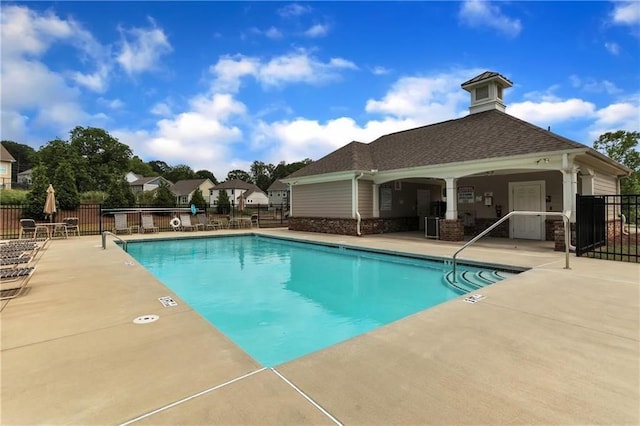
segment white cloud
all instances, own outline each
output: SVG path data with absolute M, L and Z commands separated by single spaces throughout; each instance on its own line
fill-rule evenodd
M 611 14 L 611 20 L 614 24 L 625 25 L 636 25 L 640 23 L 640 3 L 636 1 L 626 2 L 619 2 L 615 1 L 614 4 L 614 8 Z
M 460 21 L 464 24 L 476 28 L 487 27 L 498 31 L 512 37 L 518 36 L 522 29 L 522 25 L 519 19 L 510 18 L 503 13 L 496 3 L 482 0 L 465 0 L 462 5 L 459 14 Z
M 329 31 L 329 25 L 317 24 L 311 27 L 304 32 L 304 35 L 311 38 L 318 38 L 323 37 L 327 35 Z
M 110 64 L 107 48 L 99 44 L 89 32 L 71 18 L 63 19 L 51 11 L 41 12 L 34 11 L 24 6 L 8 6 L 1 9 L 2 60 L 0 64 L 0 77 L 2 85 L 3 134 L 24 143 L 35 142 L 42 143 L 41 139 L 32 135 L 42 130 L 57 136 L 63 136 L 75 125 L 89 123 L 101 123 L 107 117 L 101 114 L 88 114 L 80 104 L 81 87 L 100 92 L 107 89 Z M 62 47 L 73 47 L 81 56 L 78 64 L 83 70 L 53 70 L 40 59 L 54 45 Z M 87 63 L 91 66 L 95 64 L 95 71 L 86 72 Z
M 150 19 L 151 24 L 151 28 L 145 29 L 142 28 L 120 29 L 121 37 L 121 49 L 117 57 L 117 61 L 128 74 L 137 74 L 156 69 L 162 56 L 167 54 L 173 50 L 163 30 L 157 27 L 154 21 Z
M 258 58 L 239 55 L 221 57 L 217 63 L 209 69 L 217 76 L 213 84 L 214 90 L 234 93 L 239 90 L 241 79 L 246 76 L 252 76 L 260 83 L 265 86 L 280 86 L 290 83 L 300 83 L 319 84 L 340 79 L 339 71 L 347 69 L 356 70 L 357 66 L 352 62 L 341 58 L 332 58 L 325 63 L 312 56 L 306 50 L 299 50 L 292 53 L 275 57 L 266 62 Z
M 590 126 L 589 133 L 591 140 L 596 140 L 601 134 L 618 130 L 635 131 L 640 131 L 640 96 L 637 96 L 633 99 L 623 101 L 609 105 L 597 111 L 595 115 L 597 120 Z
M 295 3 L 293 3 L 278 9 L 277 13 L 284 18 L 288 18 L 297 17 L 311 12 L 311 6 L 305 6 Z
M 410 118 L 426 124 L 450 119 L 461 115 L 468 105 L 469 95 L 459 88 L 460 82 L 466 80 L 472 76 L 480 73 L 476 70 L 464 70 L 450 73 L 419 77 L 404 77 L 395 82 L 391 88 L 381 100 L 369 99 L 366 104 L 366 111 L 370 113 L 377 113 L 404 118 Z
M 242 118 L 246 113 L 246 106 L 227 94 L 214 94 L 212 95 L 198 95 L 192 98 L 186 111 L 158 121 L 153 131 L 138 131 L 134 129 L 118 129 L 113 134 L 120 140 L 130 146 L 136 154 L 147 161 L 161 159 L 171 165 L 187 164 L 195 170 L 206 169 L 211 171 L 220 179 L 224 179 L 227 172 L 241 164 L 243 168 L 248 164 L 234 157 L 232 145 L 242 142 L 243 134 L 241 129 L 232 123 L 235 119 Z M 155 112 L 169 113 L 167 104 L 155 104 Z
M 283 35 L 281 31 L 275 27 L 271 26 L 265 33 L 265 34 L 268 38 L 276 40 L 278 39 L 282 39 Z
M 374 75 L 385 75 L 391 73 L 391 69 L 381 66 L 376 66 L 372 68 L 371 71 Z
M 580 99 L 573 98 L 565 100 L 534 102 L 528 101 L 513 103 L 506 108 L 509 114 L 542 127 L 544 127 L 551 123 L 558 123 L 576 119 L 583 119 L 593 117 L 595 110 L 595 106 L 593 103 Z
M 98 98 L 97 100 L 99 104 L 108 108 L 112 110 L 118 110 L 122 109 L 125 105 L 123 101 L 119 99 L 114 99 Z
M 162 102 L 159 102 L 154 105 L 150 111 L 152 114 L 162 116 L 170 116 L 172 113 L 170 106 L 166 103 Z
M 584 79 L 579 77 L 573 74 L 570 78 L 571 83 L 573 87 L 583 90 L 587 92 L 596 93 L 606 93 L 612 95 L 614 95 L 622 93 L 622 90 L 616 86 L 613 82 L 606 80 L 598 81 L 592 78 L 588 78 Z
M 617 43 L 613 42 L 606 42 L 605 45 L 604 44 L 606 50 L 613 55 L 618 55 L 620 52 L 620 47 Z

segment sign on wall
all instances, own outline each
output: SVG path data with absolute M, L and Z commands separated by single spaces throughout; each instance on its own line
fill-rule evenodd
M 459 204 L 470 203 L 474 203 L 475 197 L 474 186 L 461 186 L 457 188 L 458 202 Z

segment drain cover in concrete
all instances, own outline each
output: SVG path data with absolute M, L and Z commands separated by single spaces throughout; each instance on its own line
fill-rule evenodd
M 134 319 L 133 322 L 136 324 L 144 324 L 153 322 L 159 319 L 159 315 L 144 315 Z

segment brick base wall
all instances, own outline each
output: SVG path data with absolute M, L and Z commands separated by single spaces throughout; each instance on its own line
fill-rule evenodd
M 439 222 L 440 240 L 449 241 L 464 241 L 464 221 L 461 219 L 455 220 L 451 220 L 441 219 Z
M 348 218 L 326 218 L 290 217 L 288 220 L 288 226 L 289 230 L 357 236 L 357 220 Z M 404 217 L 402 218 L 372 218 L 362 219 L 360 229 L 362 235 L 412 231 L 418 230 L 418 217 Z
M 554 251 L 565 251 L 564 221 L 553 221 L 554 231 Z M 576 242 L 575 223 L 570 223 L 570 231 L 571 233 L 570 244 L 575 246 Z

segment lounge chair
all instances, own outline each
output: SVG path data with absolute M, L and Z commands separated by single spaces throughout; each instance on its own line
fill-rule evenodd
M 22 253 L 18 255 L 11 257 L 0 257 L 0 269 L 14 269 L 19 267 L 23 267 L 29 264 L 33 260 L 33 256 Z
M 196 215 L 199 222 L 198 225 L 204 230 L 214 230 L 219 228 L 219 227 L 218 223 L 210 221 L 205 213 L 199 213 Z
M 182 231 L 189 230 L 191 231 L 199 229 L 197 225 L 191 223 L 191 219 L 189 214 L 180 214 L 181 229 Z
M 75 217 L 68 217 L 64 219 L 63 220 L 67 233 L 71 233 L 73 235 L 74 232 L 77 236 L 80 236 L 79 227 L 79 218 Z
M 27 267 L 9 269 L 0 269 L 0 300 L 12 299 L 20 295 L 27 285 L 35 270 L 35 266 Z M 5 286 L 5 283 L 12 283 L 7 286 Z
M 115 224 L 113 229 L 113 233 L 116 234 L 119 232 L 125 232 L 131 235 L 132 231 L 132 226 L 128 225 L 127 217 L 127 213 L 118 213 L 114 214 Z
M 148 231 L 152 232 L 159 232 L 159 227 L 155 226 L 153 218 L 153 216 L 149 214 L 142 214 L 142 219 L 141 232 L 144 233 Z
M 24 234 L 30 238 L 36 238 L 38 232 L 43 231 L 48 237 L 49 232 L 46 226 L 38 225 L 34 219 L 21 219 L 20 222 L 19 239 L 22 239 Z

